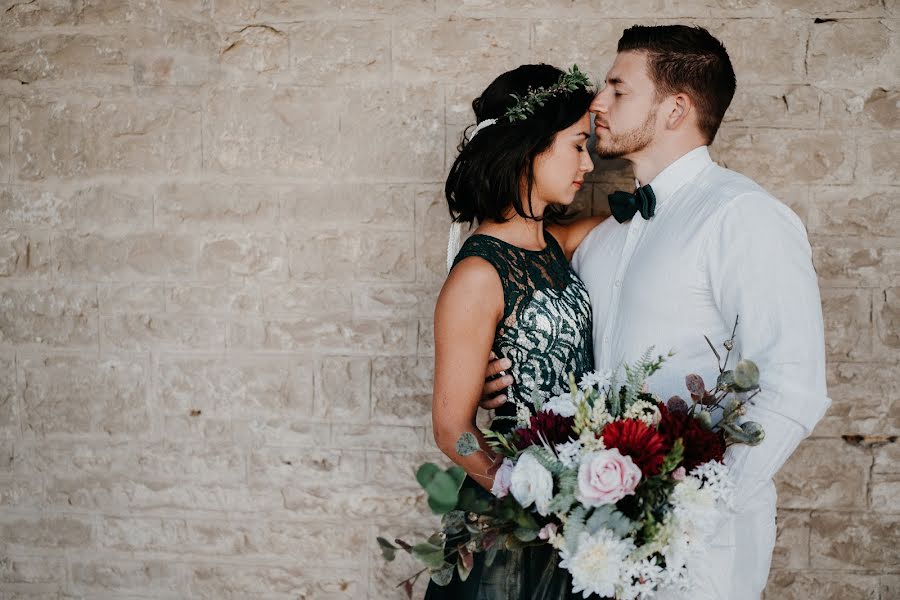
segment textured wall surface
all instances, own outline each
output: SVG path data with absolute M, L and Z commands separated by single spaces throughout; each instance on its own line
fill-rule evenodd
M 702 23 L 727 44 L 739 76 L 739 91 L 712 152 L 717 160 L 756 179 L 795 209 L 808 226 L 823 294 L 833 409 L 779 475 L 779 540 L 766 600 L 886 600 L 900 597 L 900 344 L 900 203 L 898 199 L 900 16 L 897 0 L 395 0 L 1 0 L 0 5 L 0 598 L 49 598 L 400 598 L 394 584 L 414 571 L 410 560 L 384 567 L 373 537 L 425 532 L 434 524 L 411 476 L 414 464 L 437 457 L 430 429 L 433 303 L 443 278 L 447 215 L 440 190 L 461 129 L 472 122 L 469 102 L 495 75 L 524 62 L 576 63 L 598 77 L 610 65 L 620 30 L 634 23 Z M 578 200 L 587 211 L 604 212 L 606 194 L 629 179 L 621 165 L 600 165 Z

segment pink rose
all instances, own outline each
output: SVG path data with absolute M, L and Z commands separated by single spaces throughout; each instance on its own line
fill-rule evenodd
M 505 497 L 509 493 L 511 482 L 511 476 L 513 471 L 514 463 L 506 457 L 495 475 L 493 485 L 491 490 L 494 495 L 499 498 Z
M 578 474 L 578 501 L 589 507 L 595 507 L 614 503 L 626 496 L 633 494 L 641 478 L 641 472 L 629 456 L 621 454 L 617 448 L 592 452 L 583 457 Z
M 548 540 L 552 537 L 556 535 L 558 527 L 556 523 L 551 522 L 545 525 L 539 532 L 538 537 L 543 540 Z
M 684 466 L 680 466 L 672 472 L 672 478 L 677 481 L 683 481 L 686 475 L 686 470 Z

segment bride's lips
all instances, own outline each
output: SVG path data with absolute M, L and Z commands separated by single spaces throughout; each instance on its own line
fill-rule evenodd
M 574 181 L 573 184 L 580 189 L 583 185 L 583 181 Z

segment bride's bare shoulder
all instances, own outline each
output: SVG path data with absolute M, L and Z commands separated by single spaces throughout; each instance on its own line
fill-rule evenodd
M 604 215 L 602 216 L 594 216 L 577 219 L 571 223 L 563 225 L 559 224 L 547 225 L 547 229 L 559 243 L 568 259 L 570 260 L 578 247 L 592 229 L 593 229 L 609 217 Z

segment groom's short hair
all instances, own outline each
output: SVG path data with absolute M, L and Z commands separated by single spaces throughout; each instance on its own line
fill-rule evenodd
M 704 28 L 681 25 L 649 26 L 636 25 L 625 30 L 618 43 L 618 52 L 629 51 L 644 51 L 648 53 L 648 72 L 655 85 L 658 97 L 679 93 L 684 93 L 690 96 L 697 109 L 699 127 L 710 144 L 713 140 L 736 90 L 736 77 L 725 46 Z

